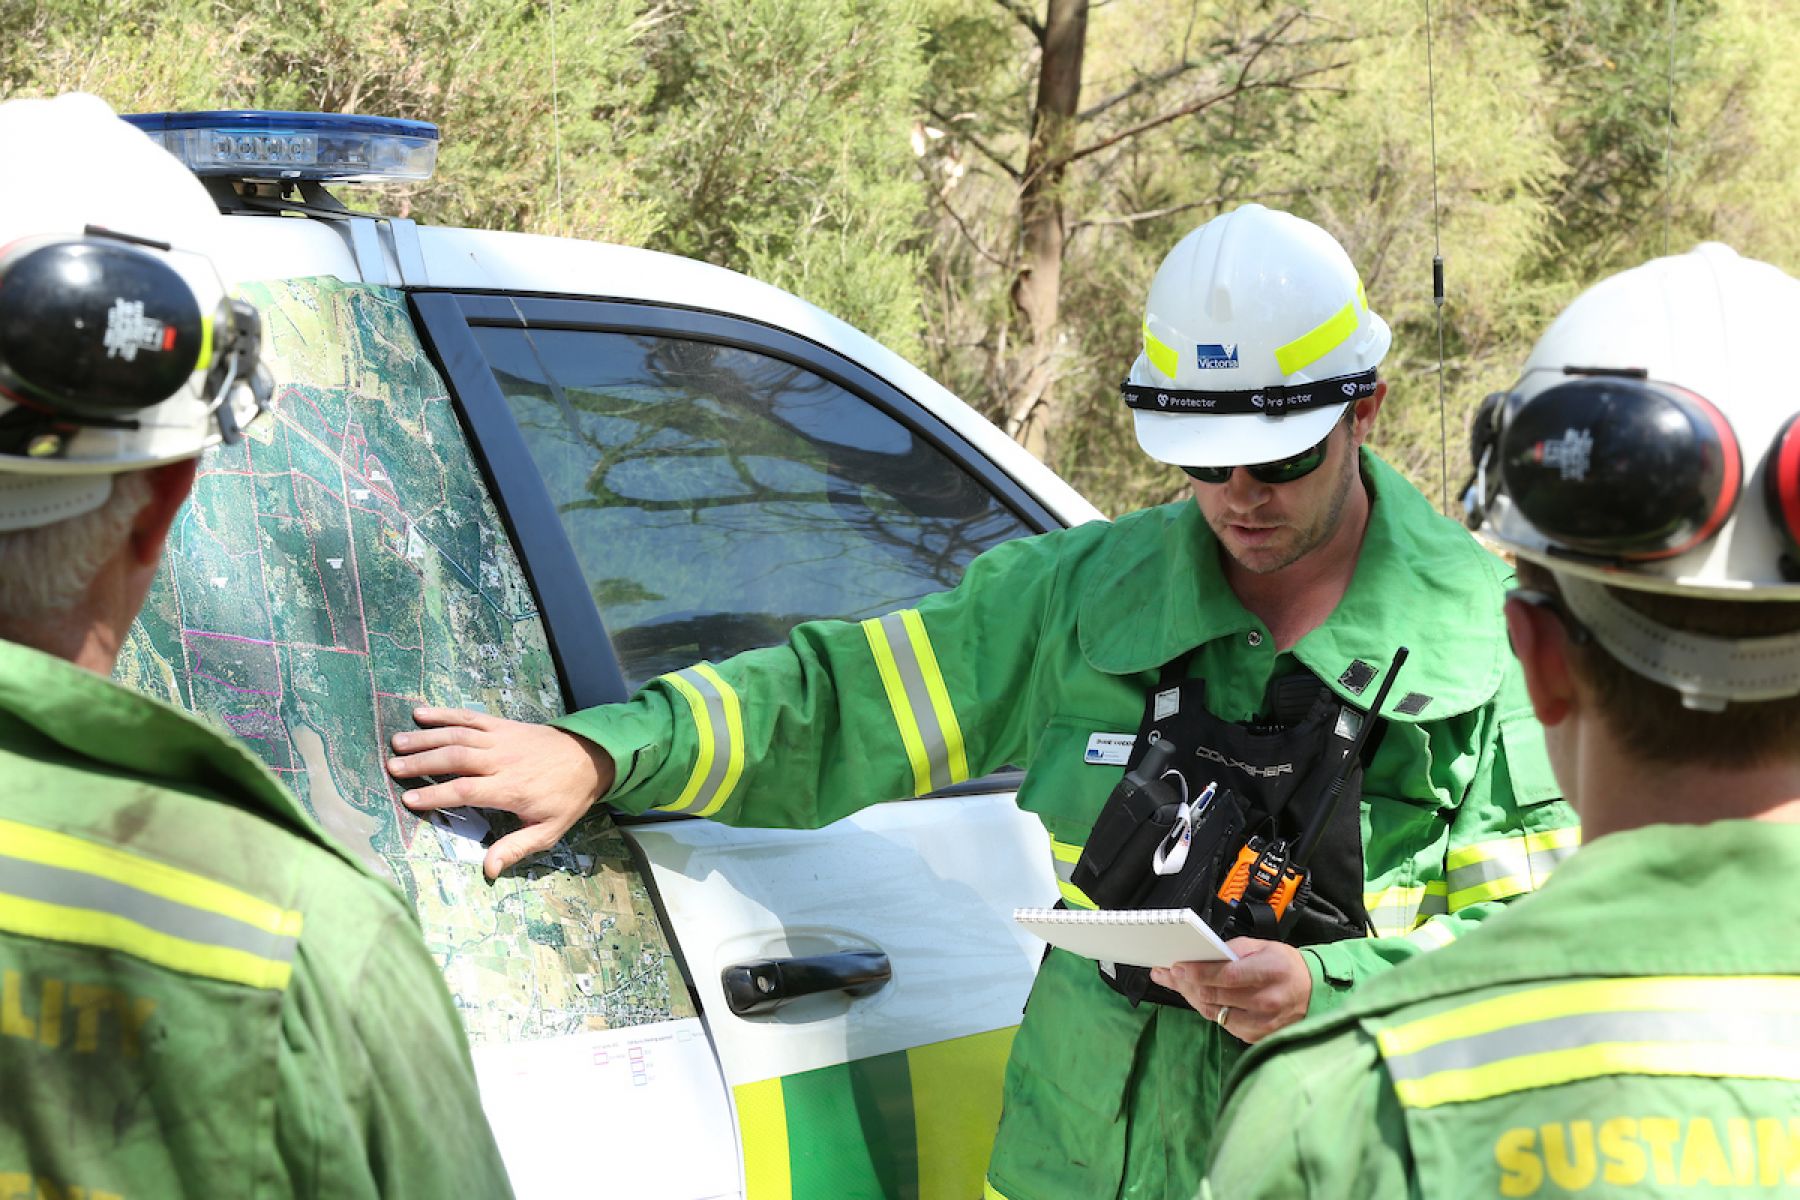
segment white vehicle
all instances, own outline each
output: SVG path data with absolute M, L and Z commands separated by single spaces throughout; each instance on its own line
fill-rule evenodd
M 276 374 L 274 421 L 208 457 L 159 584 L 120 664 L 122 678 L 225 723 L 285 777 L 328 828 L 409 893 L 466 1020 L 488 1109 L 522 1197 L 978 1197 L 1000 1100 L 1001 1072 L 1041 948 L 1009 919 L 1012 908 L 1056 899 L 1044 830 L 1014 806 L 1006 775 L 867 810 L 819 832 L 739 830 L 688 819 L 586 820 L 556 850 L 488 887 L 480 874 L 484 813 L 417 820 L 383 770 L 387 740 L 421 703 L 472 706 L 530 721 L 616 699 L 660 672 L 781 640 L 793 623 L 814 617 L 867 618 L 955 583 L 968 559 L 996 542 L 1098 518 L 1092 506 L 963 403 L 883 346 L 790 294 L 694 260 L 577 240 L 431 226 L 345 211 L 324 183 L 429 175 L 437 131 L 421 123 L 298 114 L 197 113 L 134 118 L 205 178 L 228 218 L 222 262 L 263 315 L 265 360 Z

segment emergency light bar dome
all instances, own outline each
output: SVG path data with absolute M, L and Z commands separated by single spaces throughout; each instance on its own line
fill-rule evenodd
M 430 179 L 434 169 L 440 131 L 431 123 L 403 119 L 334 114 L 256 110 L 126 114 L 123 119 L 146 132 L 197 175 L 256 180 L 308 180 L 347 183 L 373 183 Z

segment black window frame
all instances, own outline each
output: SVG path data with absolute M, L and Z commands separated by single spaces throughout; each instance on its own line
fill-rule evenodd
M 757 353 L 807 369 L 867 402 L 937 449 L 979 481 L 1030 530 L 1040 534 L 1065 527 L 1050 510 L 994 462 L 916 400 L 880 376 L 831 349 L 786 330 L 749 319 L 707 310 L 648 302 L 460 291 L 409 291 L 408 301 L 424 346 L 442 376 L 477 463 L 536 600 L 568 712 L 628 699 L 631 693 L 603 618 L 538 467 L 471 329 L 490 328 L 565 330 L 684 338 Z M 993 789 L 998 779 L 958 785 L 946 794 Z

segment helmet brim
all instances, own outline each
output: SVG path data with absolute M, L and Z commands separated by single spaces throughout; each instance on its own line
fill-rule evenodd
M 1174 414 L 1136 410 L 1133 414 L 1137 441 L 1144 452 L 1157 461 L 1178 466 L 1221 467 L 1262 464 L 1288 458 L 1310 449 L 1328 435 L 1349 406 L 1349 402 L 1272 417 L 1259 414 L 1214 415 Z

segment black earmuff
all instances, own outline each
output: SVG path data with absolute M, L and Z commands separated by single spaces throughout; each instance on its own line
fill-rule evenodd
M 1687 389 L 1646 379 L 1638 372 L 1569 370 L 1576 377 L 1538 393 L 1506 415 L 1497 454 L 1504 487 L 1517 509 L 1559 552 L 1612 561 L 1649 561 L 1678 555 L 1714 535 L 1734 511 L 1743 480 L 1741 454 L 1730 424 L 1713 404 Z
M 0 257 L 0 391 L 28 408 L 76 423 L 113 423 L 169 399 L 212 359 L 216 343 L 226 335 L 214 313 L 203 312 L 191 286 L 175 269 L 149 250 L 109 236 L 19 244 Z

